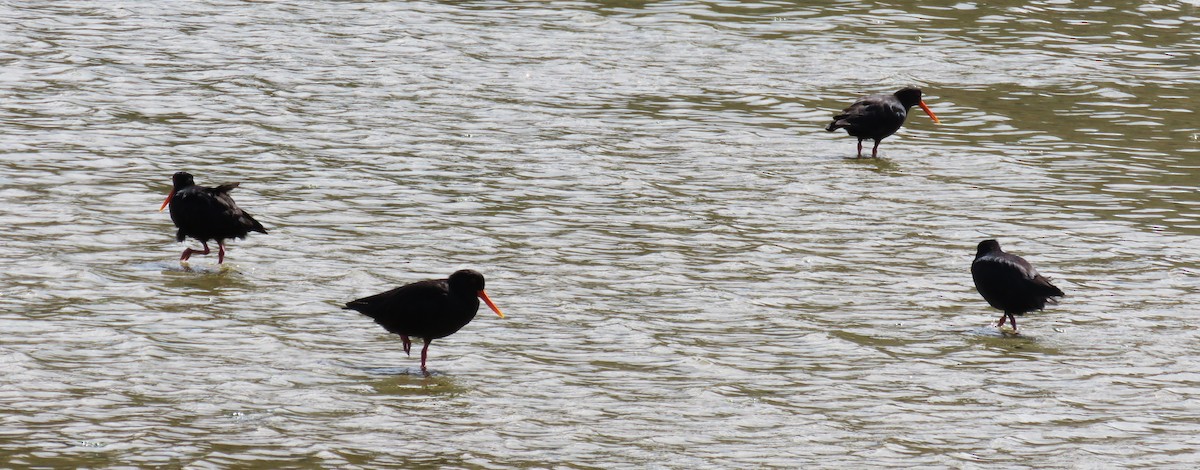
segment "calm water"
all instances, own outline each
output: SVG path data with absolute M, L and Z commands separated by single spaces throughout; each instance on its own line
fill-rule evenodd
M 1197 321 L 1200 245 L 1200 3 L 1186 2 L 927 2 L 921 7 L 844 1 L 812 8 L 781 2 L 387 2 L 41 2 L 0 4 L 0 227 L 0 460 L 13 467 L 382 467 L 553 468 L 960 467 L 1194 467 L 1200 460 L 1200 333 Z M 465 267 L 481 270 L 506 320 L 484 311 L 462 331 L 432 345 L 428 378 L 385 331 L 338 303 Z M 178 170 L 192 171 L 201 185 L 242 181 L 234 196 L 272 232 L 232 243 L 226 268 L 203 256 L 184 272 L 169 216 L 156 210 Z M 1034 263 L 1069 295 L 1061 305 L 1021 318 L 1022 336 L 1005 336 L 988 326 L 999 317 L 975 293 L 968 271 L 976 242 L 993 237 Z M 854 139 L 822 131 L 830 116 L 862 94 L 893 91 L 908 84 L 922 85 L 943 126 L 918 113 L 881 147 L 881 160 L 854 160 Z

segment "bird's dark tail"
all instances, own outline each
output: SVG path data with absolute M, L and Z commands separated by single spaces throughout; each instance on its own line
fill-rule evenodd
M 268 233 L 266 229 L 256 220 L 248 213 L 243 211 L 241 221 L 246 229 L 252 231 L 259 232 L 264 234 Z
M 1049 299 L 1051 297 L 1064 297 L 1065 295 L 1060 289 L 1050 283 L 1048 279 L 1040 275 L 1035 277 L 1035 281 L 1040 290 L 1040 294 L 1047 297 L 1050 302 L 1056 303 L 1053 299 Z
M 839 115 L 834 117 L 834 120 L 825 128 L 829 132 L 833 132 L 839 129 L 843 128 L 848 127 L 848 123 L 843 120 L 848 116 L 844 115 Z
M 364 302 L 364 299 L 359 299 L 346 303 L 343 307 L 343 309 L 356 311 L 371 318 L 377 318 L 378 313 L 375 308 L 371 308 L 372 306 L 368 302 Z

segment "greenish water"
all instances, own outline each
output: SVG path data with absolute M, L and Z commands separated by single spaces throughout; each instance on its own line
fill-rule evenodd
M 1200 7 L 1195 2 L 1107 3 L 1036 2 L 898 4 L 694 2 L 335 2 L 58 3 L 4 5 L 0 83 L 0 458 L 8 467 L 414 467 L 513 468 L 1194 467 L 1200 440 L 1200 336 L 1195 321 L 1200 200 L 1195 187 L 1200 166 Z M 507 320 L 487 313 L 430 348 L 430 378 L 392 335 L 339 304 L 405 283 L 447 275 L 460 267 L 480 270 Z M 158 207 L 179 170 L 191 171 L 202 185 L 241 181 L 233 196 L 271 231 L 233 242 L 224 269 L 209 255 L 180 270 L 173 225 Z M 999 316 L 975 293 L 968 270 L 976 242 L 986 237 L 1027 258 L 1068 294 L 1062 304 L 1021 318 L 1022 336 L 1004 336 L 989 326 Z M 942 126 L 918 113 L 881 147 L 881 160 L 853 160 L 855 139 L 822 131 L 831 116 L 861 95 L 895 90 L 920 85 Z

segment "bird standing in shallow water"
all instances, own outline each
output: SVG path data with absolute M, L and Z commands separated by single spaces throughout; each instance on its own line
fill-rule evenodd
M 1029 262 L 1019 256 L 1004 252 L 996 240 L 985 240 L 979 243 L 976 256 L 971 267 L 972 276 L 978 291 L 991 306 L 1004 312 L 996 326 L 1001 328 L 1006 320 L 1010 320 L 1014 331 L 1018 330 L 1014 315 L 1020 315 L 1030 311 L 1043 309 L 1047 302 L 1056 303 L 1054 297 L 1063 297 L 1064 293 L 1039 274 Z
M 161 211 L 169 205 L 171 219 L 178 228 L 176 238 L 178 242 L 183 242 L 187 236 L 202 242 L 203 251 L 186 248 L 179 261 L 187 261 L 192 254 L 210 254 L 207 240 L 216 240 L 219 248 L 218 264 L 223 263 L 225 253 L 224 240 L 231 238 L 244 238 L 251 231 L 267 234 L 266 229 L 249 214 L 239 208 L 228 193 L 239 185 L 239 183 L 224 184 L 214 188 L 195 185 L 192 174 L 183 171 L 173 174 L 173 187 L 159 210 Z
M 426 367 L 427 351 L 432 340 L 449 336 L 468 324 L 476 316 L 480 298 L 501 318 L 505 317 L 486 294 L 484 275 L 472 270 L 458 270 L 447 279 L 427 280 L 408 284 L 386 292 L 352 301 L 346 304 L 344 308 L 354 310 L 370 317 L 389 332 L 400 335 L 405 353 L 410 354 L 411 343 L 410 337 L 423 337 L 424 343 L 421 353 L 421 371 L 428 373 Z
M 859 99 L 840 114 L 836 115 L 825 130 L 831 132 L 844 128 L 850 135 L 858 138 L 858 158 L 862 157 L 862 141 L 869 138 L 874 140 L 874 146 L 872 150 L 872 158 L 877 157 L 877 152 L 880 141 L 896 132 L 904 123 L 909 109 L 916 104 L 937 123 L 941 122 L 923 101 L 921 89 L 913 87 L 905 87 L 891 95 L 881 94 L 867 96 Z

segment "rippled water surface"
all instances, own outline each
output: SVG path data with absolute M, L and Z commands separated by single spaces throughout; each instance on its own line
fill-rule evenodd
M 0 460 L 14 467 L 518 467 L 655 468 L 860 467 L 1194 467 L 1200 452 L 1200 333 L 1196 318 L 1200 224 L 1200 6 L 1195 2 L 921 2 L 923 6 L 845 2 L 806 6 L 783 2 L 25 2 L 0 4 L 0 242 Z M 472 324 L 430 348 L 431 377 L 424 377 L 395 337 L 340 304 L 351 299 L 469 267 L 481 271 L 507 320 L 482 311 Z M 271 231 L 234 242 L 224 268 L 205 255 L 182 270 L 169 216 L 156 210 L 178 170 L 192 171 L 201 185 L 241 181 L 233 196 Z M 1004 335 L 991 326 L 999 316 L 976 294 L 968 271 L 976 243 L 986 237 L 1027 258 L 1069 294 L 1060 305 L 1021 318 L 1022 335 Z M 917 112 L 897 135 L 882 142 L 880 159 L 854 159 L 854 138 L 822 131 L 831 116 L 860 95 L 891 91 L 918 84 L 943 125 Z

